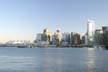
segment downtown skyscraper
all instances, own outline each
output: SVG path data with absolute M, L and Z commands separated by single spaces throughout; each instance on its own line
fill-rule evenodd
M 92 20 L 88 20 L 87 23 L 87 40 L 88 44 L 91 44 L 89 45 L 93 44 L 94 38 L 95 25 L 95 22 Z

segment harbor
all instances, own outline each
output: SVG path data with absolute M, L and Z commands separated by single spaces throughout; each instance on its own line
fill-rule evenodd
M 0 51 L 0 68 L 0 72 L 80 72 L 106 72 L 108 71 L 107 66 L 108 68 L 108 54 L 107 56 L 108 50 L 96 48 L 43 48 L 22 48 L 24 49 L 16 48 L 7 48 L 9 47 L 3 48 L 1 46 Z

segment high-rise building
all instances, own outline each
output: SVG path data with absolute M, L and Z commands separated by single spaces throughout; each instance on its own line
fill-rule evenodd
M 96 28 L 94 37 L 95 45 L 101 45 L 103 41 L 103 37 L 102 39 L 103 35 L 103 33 L 102 29 L 97 29 Z
M 86 33 L 85 36 L 85 45 L 88 45 L 88 37 Z
M 47 28 L 43 30 L 43 39 L 44 41 L 48 41 L 50 43 L 52 39 L 51 38 L 51 32 L 49 28 Z
M 79 45 L 80 43 L 80 34 L 76 33 L 74 35 L 74 45 Z
M 71 32 L 70 37 L 70 44 L 73 45 L 74 45 L 74 36 L 75 32 Z
M 87 25 L 87 34 L 88 44 L 93 44 L 94 35 L 95 27 L 95 22 L 92 20 L 88 20 Z
M 57 45 L 56 35 L 55 32 L 52 36 L 52 45 Z
M 70 33 L 68 32 L 66 33 L 62 33 L 62 46 L 69 46 L 70 44 Z
M 103 36 L 102 34 L 103 38 L 102 41 L 103 39 L 102 44 L 102 46 L 103 44 L 105 48 L 108 48 L 108 26 L 104 26 L 103 28 L 102 26 Z
M 42 33 L 38 33 L 36 36 L 36 41 L 42 41 L 43 34 Z
M 85 44 L 85 36 L 82 36 L 81 44 Z
M 58 29 L 56 30 L 56 34 L 57 46 L 59 47 L 61 44 L 62 39 L 62 35 L 60 29 Z

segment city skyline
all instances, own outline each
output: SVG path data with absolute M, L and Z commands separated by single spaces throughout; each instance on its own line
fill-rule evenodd
M 91 0 L 87 1 L 83 0 L 1 0 L 0 3 L 0 11 L 1 9 L 0 16 L 0 42 L 7 41 L 12 39 L 13 40 L 34 40 L 37 33 L 41 33 L 42 32 L 44 28 L 50 28 L 53 34 L 55 32 L 57 28 L 59 28 L 63 31 L 61 32 L 76 32 L 85 34 L 87 31 L 87 20 L 90 19 L 94 20 L 96 23 L 96 28 L 98 28 L 100 27 L 108 24 L 108 17 L 107 12 L 108 14 L 107 3 L 108 1 L 106 0 Z

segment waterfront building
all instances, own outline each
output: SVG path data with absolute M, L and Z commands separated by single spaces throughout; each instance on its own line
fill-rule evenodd
M 86 33 L 85 36 L 85 45 L 88 45 L 88 37 Z
M 87 25 L 87 34 L 88 44 L 91 45 L 93 44 L 94 38 L 95 25 L 95 22 L 92 20 L 88 20 Z
M 82 36 L 81 44 L 85 44 L 85 36 Z
M 36 41 L 42 41 L 43 40 L 42 36 L 43 38 L 43 34 L 42 33 L 38 33 L 36 36 Z
M 74 45 L 74 36 L 75 32 L 71 32 L 70 35 L 70 44 L 73 45 Z
M 39 46 L 46 47 L 49 45 L 49 41 L 48 43 L 45 39 L 45 37 L 43 33 L 38 33 L 34 42 L 35 47 L 36 46 L 37 46 L 41 47 Z
M 74 45 L 79 45 L 80 43 L 80 34 L 76 33 L 74 35 Z
M 97 29 L 96 28 L 94 37 L 95 45 L 101 45 L 103 41 L 103 33 L 102 29 Z
M 87 32 L 82 38 L 82 44 L 87 45 L 88 45 L 88 37 Z
M 50 44 L 52 40 L 51 37 L 51 30 L 48 28 L 47 28 L 43 30 L 43 40 L 49 42 Z
M 60 46 L 61 46 L 62 39 L 62 35 L 60 29 L 57 29 L 56 32 L 56 38 L 58 48 Z
M 68 43 L 68 47 L 70 44 L 70 33 L 68 31 L 66 35 L 67 38 L 66 39 Z
M 52 36 L 52 45 L 57 45 L 56 35 L 55 32 Z
M 70 44 L 70 33 L 68 32 L 66 33 L 62 33 L 62 46 L 69 46 Z
M 103 44 L 105 48 L 108 48 L 108 26 L 104 26 L 102 27 L 103 35 L 103 40 L 102 44 Z

